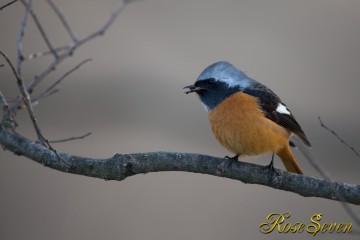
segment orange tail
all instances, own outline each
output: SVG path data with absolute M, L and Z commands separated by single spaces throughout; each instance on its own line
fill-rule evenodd
M 281 159 L 287 170 L 287 171 L 300 174 L 303 174 L 303 172 L 295 158 L 292 153 L 289 145 L 286 145 L 286 147 L 282 148 L 277 154 Z

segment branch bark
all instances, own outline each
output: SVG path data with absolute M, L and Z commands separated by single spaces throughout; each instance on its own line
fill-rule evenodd
M 280 170 L 277 170 L 278 174 L 269 181 L 268 174 L 268 169 L 258 165 L 249 163 L 242 162 L 238 165 L 234 164 L 230 167 L 228 164 L 224 164 L 224 159 L 200 154 L 171 152 L 153 152 L 145 153 L 115 154 L 113 157 L 105 159 L 97 159 L 71 155 L 66 153 L 58 153 L 61 158 L 73 167 L 69 167 L 61 162 L 60 162 L 54 152 L 40 144 L 32 141 L 18 134 L 12 130 L 0 125 L 0 143 L 2 146 L 18 155 L 22 155 L 39 163 L 45 166 L 64 172 L 98 178 L 106 180 L 114 180 L 121 181 L 131 176 L 143 173 L 169 171 L 179 171 L 199 173 L 228 178 L 241 181 L 245 183 L 258 184 L 281 190 L 293 192 L 305 197 L 317 197 L 346 202 L 360 206 L 360 185 L 323 180 L 319 178 L 295 174 Z

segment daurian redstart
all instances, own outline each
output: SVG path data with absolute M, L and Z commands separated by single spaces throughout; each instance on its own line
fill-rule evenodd
M 264 85 L 250 78 L 246 74 L 227 62 L 217 62 L 207 67 L 200 75 L 194 84 L 184 88 L 190 89 L 185 93 L 196 92 L 207 111 L 212 130 L 216 138 L 224 148 L 237 155 L 232 159 L 236 159 L 240 156 L 254 156 L 266 153 L 274 153 L 278 155 L 289 172 L 304 174 L 290 149 L 290 137 L 294 134 L 298 136 L 306 146 L 311 146 L 305 134 L 289 109 L 274 92 Z M 273 169 L 273 158 L 270 164 Z

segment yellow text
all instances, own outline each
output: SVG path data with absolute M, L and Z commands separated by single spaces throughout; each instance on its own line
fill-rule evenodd
M 350 233 L 352 228 L 352 223 L 332 222 L 325 222 L 321 223 L 322 214 L 313 214 L 310 219 L 311 223 L 307 224 L 303 222 L 295 221 L 297 222 L 292 222 L 288 221 L 291 217 L 290 212 L 278 213 L 274 212 L 267 215 L 266 220 L 259 225 L 259 229 L 261 233 L 268 234 L 276 230 L 279 233 L 302 233 L 305 231 L 310 234 L 314 236 L 318 233 Z

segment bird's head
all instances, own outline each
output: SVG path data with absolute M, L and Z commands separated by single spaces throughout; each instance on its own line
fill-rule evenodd
M 197 93 L 206 110 L 209 111 L 213 109 L 221 102 L 229 96 L 239 91 L 241 91 L 252 85 L 254 80 L 249 78 L 241 71 L 229 63 L 224 61 L 220 62 L 217 62 L 207 67 L 200 75 L 194 84 L 184 87 L 184 89 L 190 89 L 184 93 L 190 93 L 195 92 Z

